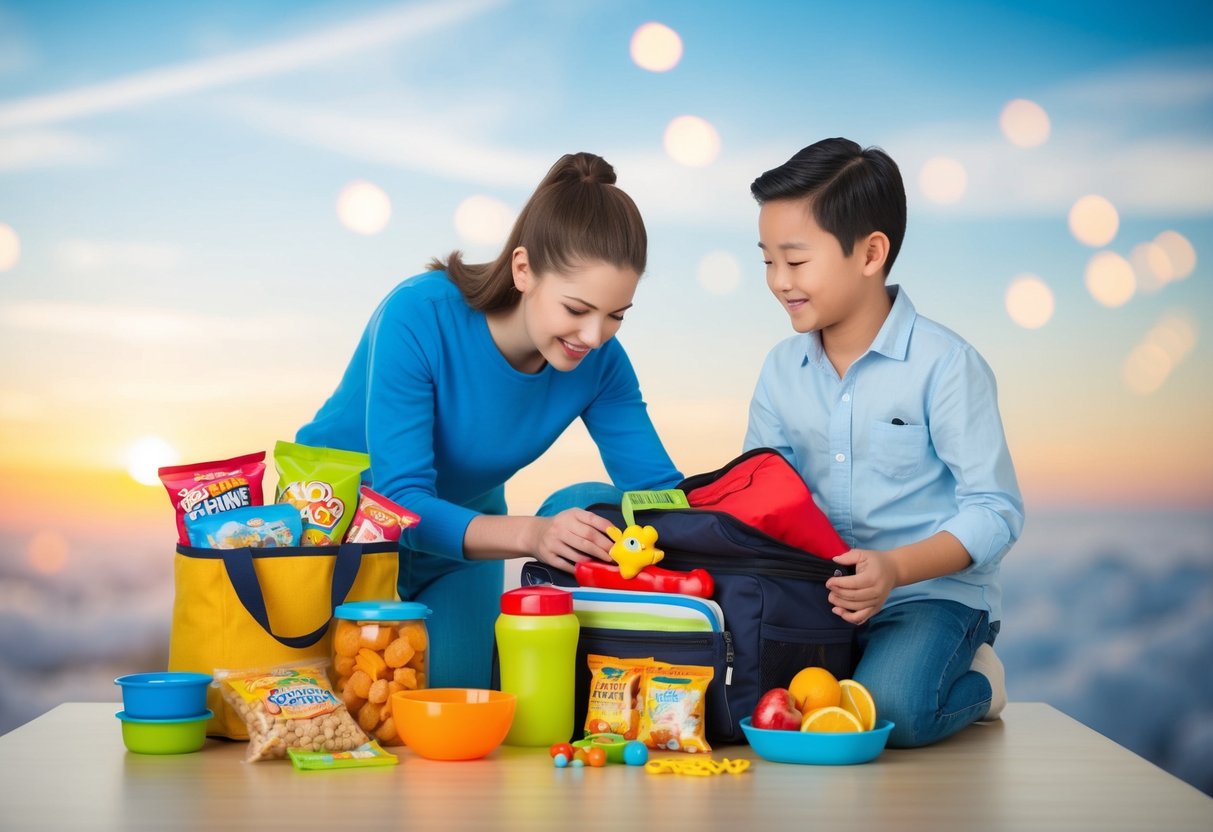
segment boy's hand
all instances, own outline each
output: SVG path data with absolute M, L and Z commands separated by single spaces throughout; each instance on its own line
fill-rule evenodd
M 829 578 L 825 585 L 829 591 L 828 600 L 833 606 L 833 612 L 848 622 L 861 625 L 880 610 L 897 582 L 897 570 L 895 561 L 889 552 L 873 550 L 853 549 L 834 558 L 834 562 L 840 565 L 855 567 L 855 575 Z

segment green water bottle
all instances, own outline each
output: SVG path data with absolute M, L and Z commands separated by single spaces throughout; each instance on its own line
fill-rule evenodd
M 495 626 L 502 691 L 513 693 L 517 698 L 513 722 L 504 742 L 508 745 L 540 747 L 570 741 L 574 730 L 574 687 L 576 652 L 580 624 L 573 610 L 571 593 L 551 586 L 529 586 L 507 591 L 501 597 L 501 612 Z

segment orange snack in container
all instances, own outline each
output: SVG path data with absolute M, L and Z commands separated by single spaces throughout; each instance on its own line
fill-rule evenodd
M 398 745 L 402 743 L 389 703 L 391 695 L 401 690 L 426 689 L 429 672 L 429 645 L 426 621 L 431 612 L 423 603 L 392 601 L 362 601 L 342 604 L 334 611 L 333 663 L 334 687 L 341 700 L 363 730 L 383 745 Z

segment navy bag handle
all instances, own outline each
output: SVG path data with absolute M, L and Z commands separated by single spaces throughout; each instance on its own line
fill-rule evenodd
M 286 637 L 274 633 L 271 627 L 261 587 L 253 565 L 253 549 L 247 548 L 220 550 L 229 579 L 239 599 L 246 610 L 258 623 L 266 633 L 285 646 L 292 648 L 304 648 L 314 646 L 327 633 L 333 610 L 344 601 L 355 581 L 361 562 L 362 547 L 358 544 L 342 543 L 336 553 L 332 581 L 329 618 L 313 632 L 300 636 Z

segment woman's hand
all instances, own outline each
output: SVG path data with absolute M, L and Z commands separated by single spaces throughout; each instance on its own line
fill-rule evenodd
M 832 559 L 839 565 L 855 567 L 855 575 L 833 577 L 827 580 L 825 586 L 829 591 L 828 600 L 833 606 L 833 612 L 852 624 L 863 624 L 882 608 L 891 591 L 898 584 L 897 564 L 890 552 L 873 550 L 853 549 Z
M 609 552 L 612 542 L 605 532 L 611 525 L 608 520 L 583 509 L 573 508 L 561 512 L 551 517 L 535 517 L 533 542 L 530 548 L 532 554 L 543 563 L 571 573 L 579 562 L 592 558 L 604 561 L 610 561 Z

